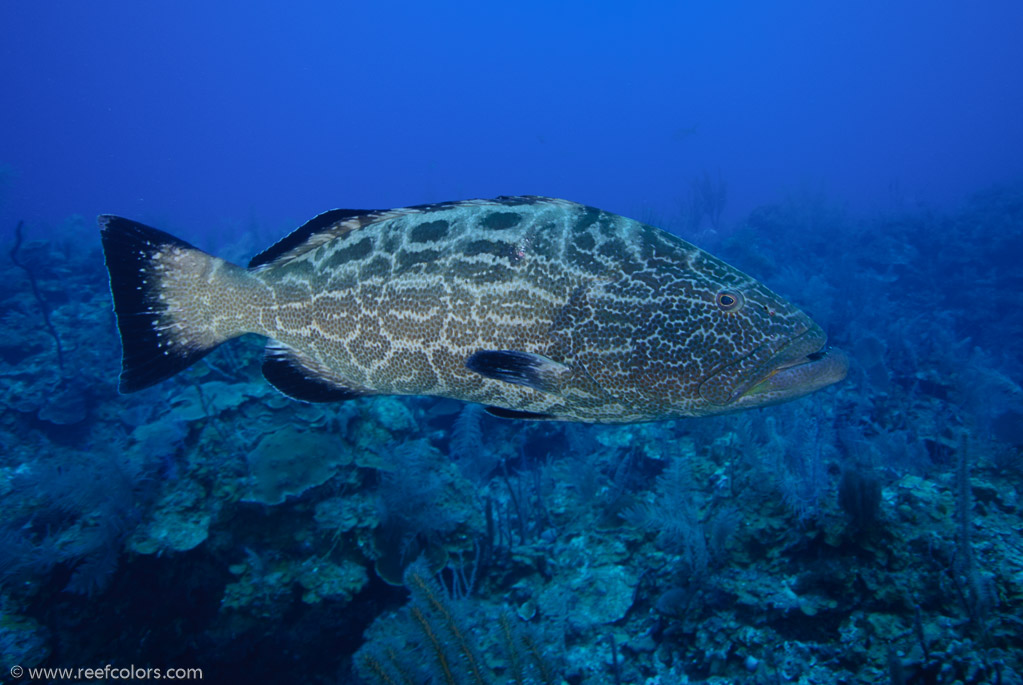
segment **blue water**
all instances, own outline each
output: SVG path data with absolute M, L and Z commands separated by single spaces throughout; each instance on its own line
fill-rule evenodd
M 30 681 L 14 667 L 201 669 L 204 682 L 390 682 L 402 669 L 416 682 L 469 682 L 672 683 L 1021 683 L 1023 424 L 1023 125 L 1023 8 L 1014 2 L 828 5 L 718 3 L 701 9 L 674 3 L 303 3 L 38 3 L 0 4 L 0 316 L 0 681 Z M 567 198 L 659 225 L 741 268 L 806 310 L 853 360 L 845 382 L 789 404 L 717 418 L 613 427 L 499 420 L 470 405 L 429 398 L 382 398 L 315 406 L 285 399 L 260 378 L 261 340 L 234 340 L 177 377 L 134 395 L 117 394 L 120 350 L 94 216 L 130 216 L 241 264 L 311 216 L 334 207 L 391 207 L 524 192 Z M 726 200 L 711 212 L 707 189 Z

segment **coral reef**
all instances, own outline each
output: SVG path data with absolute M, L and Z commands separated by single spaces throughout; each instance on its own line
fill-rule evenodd
M 134 396 L 117 395 L 118 346 L 96 237 L 73 221 L 63 243 L 33 241 L 26 226 L 0 270 L 5 335 L 0 346 L 0 648 L 5 664 L 173 663 L 206 668 L 208 680 L 528 683 L 1023 683 L 1023 540 L 1019 537 L 1023 481 L 1023 312 L 1016 303 L 1023 278 L 1023 188 L 997 188 L 978 195 L 955 213 L 915 212 L 858 220 L 814 196 L 756 209 L 740 226 L 703 235 L 703 245 L 804 306 L 854 360 L 847 382 L 793 403 L 719 418 L 614 427 L 500 420 L 472 406 L 428 398 L 371 398 L 335 405 L 303 404 L 280 396 L 259 377 L 262 346 L 252 339 L 225 346 L 182 375 Z M 717 193 L 710 175 L 693 192 Z

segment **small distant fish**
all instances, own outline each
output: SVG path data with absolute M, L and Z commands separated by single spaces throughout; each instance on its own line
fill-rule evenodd
M 227 340 L 250 332 L 269 338 L 262 370 L 266 380 L 286 395 L 309 402 L 328 402 L 379 394 L 429 395 L 479 403 L 499 417 L 610 423 L 640 422 L 718 414 L 781 402 L 805 395 L 844 378 L 848 363 L 844 354 L 826 349 L 824 331 L 807 316 L 755 280 L 692 245 L 650 225 L 566 200 L 526 196 L 435 204 L 392 210 L 332 210 L 316 217 L 241 267 L 210 255 L 166 233 L 114 215 L 98 217 L 123 351 L 120 391 L 138 391 L 177 374 Z
M 675 129 L 672 137 L 676 141 L 683 141 L 698 134 L 698 125 L 693 125 L 688 127 Z

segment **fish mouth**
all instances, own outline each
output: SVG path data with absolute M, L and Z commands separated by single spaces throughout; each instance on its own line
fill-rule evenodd
M 800 333 L 779 343 L 763 345 L 748 355 L 716 371 L 703 381 L 699 391 L 702 398 L 710 403 L 724 407 L 744 408 L 781 402 L 810 393 L 839 381 L 846 376 L 849 361 L 845 354 L 826 346 L 826 336 L 820 327 L 812 323 Z
M 778 365 L 753 385 L 739 395 L 735 403 L 744 406 L 762 406 L 783 402 L 806 395 L 843 380 L 847 374 L 849 366 L 849 357 L 840 350 L 822 346 L 819 350 L 806 355 L 802 358 L 786 361 Z

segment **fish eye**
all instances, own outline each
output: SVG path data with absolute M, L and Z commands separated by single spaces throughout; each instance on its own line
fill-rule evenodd
M 735 311 L 741 308 L 744 302 L 742 295 L 737 291 L 729 291 L 725 290 L 718 293 L 716 297 L 716 302 L 718 306 L 722 311 L 729 312 Z

